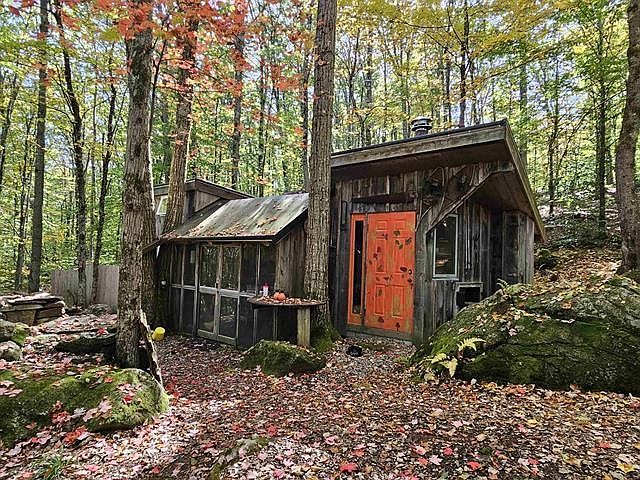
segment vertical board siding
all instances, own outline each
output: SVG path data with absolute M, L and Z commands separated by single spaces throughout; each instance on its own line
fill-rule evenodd
M 119 267 L 115 265 L 99 265 L 99 277 L 96 303 L 107 304 L 116 310 L 118 302 Z M 78 277 L 77 269 L 69 269 L 67 270 L 53 270 L 51 274 L 51 293 L 63 297 L 67 305 L 77 305 Z M 88 264 L 86 268 L 87 291 L 86 304 L 90 303 L 93 283 L 93 266 Z

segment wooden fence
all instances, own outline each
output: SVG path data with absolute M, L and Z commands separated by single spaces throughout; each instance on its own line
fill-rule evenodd
M 119 277 L 119 266 L 115 265 L 101 265 L 99 268 L 99 275 L 97 296 L 96 303 L 107 304 L 113 308 L 117 308 L 117 304 Z M 77 268 L 67 270 L 54 270 L 51 274 L 51 293 L 63 297 L 68 306 L 77 304 L 78 278 Z M 92 265 L 87 265 L 86 271 L 87 283 L 87 292 L 86 304 L 90 303 L 93 280 L 93 270 Z

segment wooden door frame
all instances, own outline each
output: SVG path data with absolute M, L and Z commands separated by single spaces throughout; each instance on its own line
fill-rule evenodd
M 418 310 L 415 305 L 416 293 L 418 281 L 417 269 L 419 249 L 417 244 L 419 224 L 416 210 L 400 210 L 391 212 L 383 212 L 351 213 L 349 237 L 349 255 L 347 299 L 347 313 L 346 330 L 365 334 L 369 334 L 405 340 L 412 340 L 417 332 L 421 334 L 421 326 L 417 324 L 416 317 Z M 393 214 L 396 213 L 407 213 L 416 215 L 413 240 L 414 244 L 414 266 L 413 299 L 414 304 L 412 322 L 412 333 L 406 333 L 365 326 L 364 321 L 367 307 L 366 302 L 366 282 L 367 264 L 366 260 L 367 248 L 367 234 L 370 215 L 383 214 Z M 363 259 L 362 282 L 362 307 L 360 315 L 352 313 L 353 291 L 352 277 L 353 279 L 355 224 L 356 220 L 363 220 L 363 250 L 362 255 Z M 352 318 L 355 322 L 351 323 Z
M 347 325 L 356 326 L 364 326 L 365 302 L 365 296 L 366 258 L 366 243 L 367 221 L 367 214 L 363 213 L 351 213 L 349 244 L 349 255 L 347 309 Z M 354 290 L 353 289 L 353 283 L 355 252 L 355 225 L 356 221 L 363 221 L 362 255 L 361 290 L 361 310 L 359 314 L 352 312 Z

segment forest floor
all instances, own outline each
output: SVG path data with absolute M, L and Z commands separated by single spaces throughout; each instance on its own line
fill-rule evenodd
M 106 479 L 149 478 L 206 479 L 218 454 L 239 440 L 256 435 L 270 439 L 262 451 L 245 456 L 221 478 L 392 479 L 522 478 L 621 479 L 640 478 L 640 399 L 613 393 L 556 392 L 528 386 L 456 381 L 415 384 L 403 365 L 414 348 L 398 342 L 368 342 L 352 340 L 337 343 L 324 370 L 312 375 L 278 378 L 236 368 L 242 353 L 207 341 L 171 336 L 161 343 L 161 361 L 167 389 L 172 395 L 171 410 L 152 423 L 129 431 L 104 435 L 93 434 L 71 447 L 64 447 L 61 432 L 50 431 L 44 444 L 37 440 L 18 449 L 0 452 L 0 478 L 37 478 L 38 465 L 58 460 L 65 467 L 60 479 L 95 478 Z M 576 252 L 564 251 L 558 273 L 541 276 L 539 282 L 578 282 L 588 274 L 612 275 L 616 267 L 614 252 L 598 251 Z M 347 344 L 355 341 L 365 346 L 363 357 L 354 358 L 345 354 Z M 68 362 L 59 354 L 45 360 L 49 362 Z

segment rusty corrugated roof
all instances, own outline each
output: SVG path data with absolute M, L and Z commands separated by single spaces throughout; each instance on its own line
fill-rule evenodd
M 237 240 L 270 239 L 276 237 L 294 221 L 306 214 L 308 203 L 308 193 L 231 200 L 221 205 L 217 202 L 200 210 L 191 218 L 171 232 L 162 236 L 160 241 L 200 239 Z

